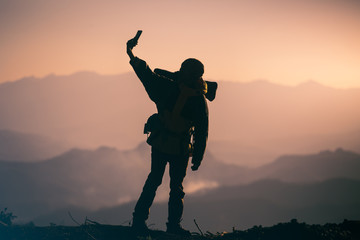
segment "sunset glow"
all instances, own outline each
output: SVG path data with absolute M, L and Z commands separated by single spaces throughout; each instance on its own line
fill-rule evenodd
M 42 1 L 0 0 L 0 73 L 0 82 L 11 81 L 32 75 L 40 77 L 53 73 L 58 75 L 69 74 L 84 70 L 92 71 L 102 74 L 117 74 L 131 71 L 124 48 L 126 41 L 134 35 L 138 29 L 143 29 L 143 34 L 135 51 L 136 55 L 147 60 L 151 68 L 160 67 L 176 71 L 183 60 L 189 57 L 195 57 L 204 62 L 206 79 L 247 82 L 259 79 L 264 79 L 286 85 L 295 85 L 309 80 L 313 80 L 328 86 L 345 88 L 350 87 L 360 87 L 360 6 L 357 1 L 348 0 L 292 1 L 277 0 L 263 1 L 212 1 L 123 1 Z
M 0 235 L 8 239 L 36 239 L 40 236 L 56 239 L 68 238 L 155 239 L 176 238 L 232 238 L 251 239 L 255 236 L 268 239 L 276 235 L 289 238 L 303 235 L 309 238 L 355 239 L 359 235 L 355 230 L 360 216 L 360 0 L 61 0 L 0 0 Z M 195 61 L 187 61 L 177 75 L 156 70 L 159 75 L 153 75 L 142 61 L 134 59 L 134 55 L 146 61 L 151 69 L 159 68 L 178 72 L 183 61 L 189 58 L 199 59 L 204 65 L 204 82 L 198 80 L 202 66 Z M 138 30 L 143 30 L 136 47 L 133 39 Z

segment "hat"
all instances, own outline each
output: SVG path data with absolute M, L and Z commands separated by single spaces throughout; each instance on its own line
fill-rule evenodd
M 190 75 L 196 78 L 200 78 L 203 75 L 204 71 L 204 65 L 198 60 L 194 58 L 187 58 L 181 65 L 181 67 L 180 72 L 187 73 L 185 74 Z

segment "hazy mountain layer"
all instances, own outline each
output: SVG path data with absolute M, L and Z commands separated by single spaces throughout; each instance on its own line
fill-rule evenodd
M 69 206 L 81 207 L 87 209 L 94 209 L 121 204 L 137 199 L 141 191 L 144 182 L 150 169 L 150 149 L 145 143 L 130 151 L 121 151 L 111 148 L 102 147 L 96 150 L 86 150 L 74 149 L 50 160 L 34 163 L 0 162 L 0 183 L 1 203 L 23 218 L 27 219 Z M 218 160 L 208 153 L 198 172 L 188 171 L 184 184 L 185 191 L 189 195 L 208 190 L 248 183 L 269 178 L 301 184 L 335 178 L 344 178 L 359 179 L 360 163 L 360 155 L 342 150 L 334 152 L 325 152 L 317 154 L 304 156 L 283 156 L 273 163 L 259 168 L 253 169 L 226 164 Z M 166 173 L 163 186 L 159 189 L 156 200 L 163 201 L 168 198 L 169 180 Z
M 32 134 L 25 134 L 17 132 L 6 130 L 0 130 L 0 161 L 32 162 L 37 161 L 46 160 L 52 157 L 59 155 L 70 147 L 65 143 L 54 140 L 50 138 L 45 137 Z
M 209 146 L 214 155 L 226 162 L 247 166 L 257 166 L 271 161 L 283 154 L 316 152 L 322 149 L 334 149 L 338 147 L 360 152 L 360 110 L 360 89 L 350 89 L 346 90 L 330 88 L 311 82 L 294 87 L 281 86 L 263 81 L 247 83 L 220 82 L 216 99 L 209 104 L 210 114 L 210 125 Z M 30 77 L 0 85 L 0 129 L 7 129 L 47 136 L 67 142 L 71 147 L 96 148 L 103 145 L 116 147 L 120 149 L 131 149 L 144 140 L 143 125 L 149 115 L 155 112 L 155 106 L 148 98 L 142 85 L 134 73 L 112 76 L 104 76 L 86 72 L 82 72 L 67 76 L 56 76 L 52 75 L 39 79 Z
M 183 220 L 183 226 L 194 231 L 198 231 L 193 221 L 195 218 L 202 231 L 231 231 L 233 226 L 237 229 L 245 229 L 257 225 L 269 226 L 281 222 L 286 222 L 295 218 L 302 222 L 304 221 L 311 224 L 339 223 L 346 219 L 360 219 L 360 181 L 345 179 L 333 179 L 322 182 L 301 184 L 295 183 L 286 183 L 276 180 L 264 180 L 247 185 L 218 188 L 203 194 L 186 196 Z M 66 208 L 35 219 L 35 223 L 47 225 L 49 221 L 61 224 L 74 224 L 68 215 L 68 211 L 79 220 L 86 217 L 104 224 L 119 224 L 126 225 L 130 223 L 135 202 L 115 207 L 102 209 L 98 211 L 91 212 L 78 208 Z M 154 229 L 164 229 L 167 218 L 167 202 L 154 204 L 148 222 Z

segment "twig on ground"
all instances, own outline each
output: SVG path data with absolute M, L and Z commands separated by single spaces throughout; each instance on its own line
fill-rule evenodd
M 206 235 L 210 237 L 216 236 L 214 234 L 209 231 L 208 232 L 207 230 Z
M 0 224 L 4 226 L 8 226 L 8 225 L 0 220 Z
M 194 222 L 196 226 L 200 232 L 202 236 L 204 236 L 203 232 L 202 232 L 197 223 L 195 219 L 194 218 Z
M 91 220 L 87 217 L 86 216 L 85 223 L 86 224 L 91 223 L 89 224 L 99 225 L 97 226 L 101 225 L 101 224 L 95 221 Z
M 70 212 L 68 212 L 68 214 L 73 221 L 78 225 L 81 226 L 81 224 L 74 219 Z M 87 233 L 89 236 L 90 237 L 94 240 L 98 240 L 90 234 L 86 229 L 82 229 L 86 232 L 84 233 Z
M 81 224 L 74 219 L 70 212 L 68 212 L 68 214 L 72 220 L 74 222 L 78 225 L 81 226 Z

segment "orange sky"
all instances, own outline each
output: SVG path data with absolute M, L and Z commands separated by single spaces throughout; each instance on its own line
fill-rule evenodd
M 70 0 L 55 1 L 39 0 L 0 0 L 0 82 L 10 81 L 31 75 L 40 77 L 53 73 L 60 75 L 85 70 L 93 71 L 103 74 L 116 74 L 131 71 L 125 51 L 125 43 L 140 29 L 144 30 L 134 54 L 147 60 L 151 68 L 160 67 L 176 71 L 184 59 L 191 57 L 199 58 L 205 65 L 205 78 L 215 80 L 226 80 L 246 82 L 258 79 L 266 79 L 272 82 L 288 85 L 295 85 L 311 79 L 326 85 L 336 87 L 360 87 L 360 2 L 355 0 L 254 0 L 250 1 L 232 0 L 217 1 L 213 0 L 184 1 L 166 0 L 147 1 L 143 0 L 124 1 Z

